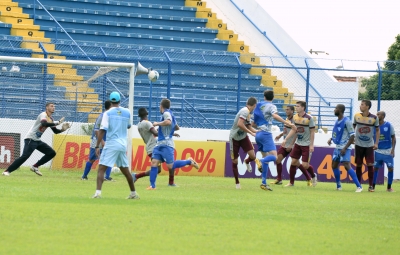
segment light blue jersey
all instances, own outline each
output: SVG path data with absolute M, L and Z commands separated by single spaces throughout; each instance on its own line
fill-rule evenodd
M 107 131 L 106 139 L 107 141 L 105 148 L 111 148 L 114 150 L 123 151 L 127 151 L 127 141 L 128 133 L 127 129 L 131 128 L 130 119 L 130 113 L 127 109 L 120 107 L 114 107 L 104 113 L 100 129 Z

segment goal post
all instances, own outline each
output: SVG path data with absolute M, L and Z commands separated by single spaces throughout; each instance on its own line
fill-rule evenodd
M 133 125 L 135 63 L 87 61 L 59 59 L 56 55 L 53 59 L 37 58 L 31 58 L 0 56 L 0 96 L 1 100 L 0 109 L 0 121 L 5 124 L 0 125 L 0 147 L 6 151 L 10 151 L 10 157 L 6 153 L 3 162 L 0 154 L 0 169 L 4 169 L 22 154 L 25 136 L 39 114 L 44 111 L 46 102 L 54 102 L 56 106 L 55 112 L 53 116 L 56 121 L 61 117 L 65 117 L 66 121 L 72 124 L 71 129 L 55 136 L 50 129 L 43 134 L 42 140 L 55 150 L 57 154 L 65 153 L 65 147 L 71 137 L 85 137 L 77 141 L 79 153 L 72 149 L 68 152 L 73 156 L 61 159 L 59 154 L 44 166 L 56 170 L 83 170 L 82 159 L 88 156 L 89 148 L 87 143 L 92 124 L 103 109 L 104 102 L 112 91 L 117 91 L 121 93 L 121 103 L 127 99 L 130 113 L 130 124 Z M 20 133 L 19 149 L 6 143 L 5 137 Z M 20 167 L 29 167 L 41 158 L 43 154 L 36 152 Z M 131 165 L 132 155 L 132 127 L 128 132 L 128 159 Z M 77 158 L 78 164 L 71 163 Z M 55 167 L 57 160 L 62 162 Z M 6 148 L 14 149 L 13 153 Z M 59 136 L 55 142 L 56 136 Z

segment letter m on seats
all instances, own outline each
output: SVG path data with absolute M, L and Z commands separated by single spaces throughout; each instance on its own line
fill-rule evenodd
M 200 1 L 198 1 L 197 4 L 197 6 L 202 6 L 202 2 Z

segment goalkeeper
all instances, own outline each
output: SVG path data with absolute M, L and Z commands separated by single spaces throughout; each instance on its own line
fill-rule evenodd
M 55 111 L 55 104 L 50 102 L 46 104 L 46 111 L 39 114 L 36 120 L 25 138 L 24 143 L 24 149 L 22 155 L 17 159 L 9 166 L 7 170 L 2 173 L 3 175 L 8 176 L 14 171 L 20 167 L 31 155 L 35 150 L 41 151 L 44 155 L 37 163 L 31 166 L 30 170 L 40 176 L 42 175 L 38 168 L 42 165 L 46 163 L 55 157 L 56 153 L 50 146 L 45 143 L 41 141 L 41 137 L 49 126 L 56 135 L 70 128 L 70 123 L 64 123 L 64 117 L 58 121 L 54 121 L 52 116 Z M 55 127 L 62 123 L 61 130 Z

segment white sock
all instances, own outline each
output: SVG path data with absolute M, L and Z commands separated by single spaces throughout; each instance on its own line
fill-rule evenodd
M 95 195 L 101 195 L 101 190 L 96 190 Z
M 136 191 L 131 191 L 131 196 L 136 196 Z

